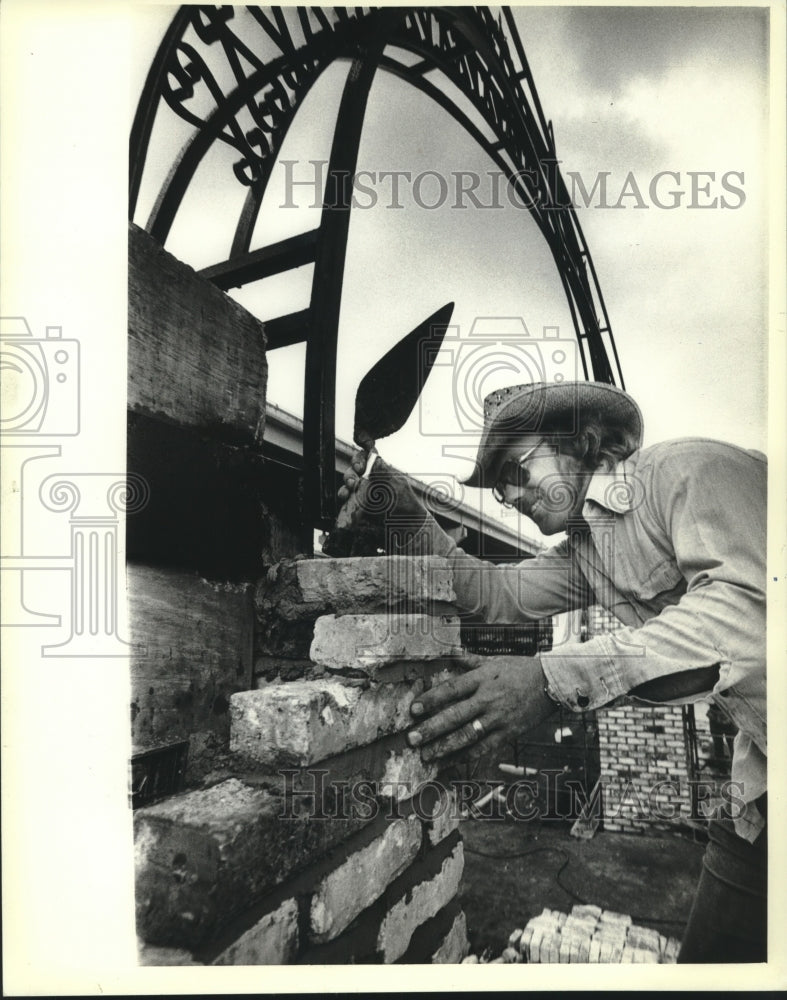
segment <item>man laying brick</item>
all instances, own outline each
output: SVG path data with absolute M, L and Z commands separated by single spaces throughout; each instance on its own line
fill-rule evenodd
M 425 693 L 410 708 L 418 723 L 408 738 L 428 759 L 447 758 L 475 744 L 490 747 L 541 722 L 560 705 L 574 711 L 597 709 L 628 693 L 649 702 L 718 701 L 737 725 L 731 780 L 739 783 L 745 809 L 712 820 L 702 874 L 678 961 L 685 962 L 765 961 L 766 954 L 766 860 L 765 588 L 766 462 L 761 454 L 707 439 L 680 439 L 641 449 L 642 417 L 632 397 L 600 382 L 514 386 L 492 393 L 485 401 L 485 421 L 474 470 L 465 485 L 492 490 L 497 501 L 529 517 L 546 536 L 566 532 L 566 538 L 541 554 L 516 565 L 494 566 L 466 554 L 443 532 L 415 496 L 406 477 L 377 458 L 370 479 L 385 487 L 392 500 L 384 514 L 361 513 L 358 521 L 377 517 L 397 526 L 410 523 L 411 546 L 449 559 L 459 606 L 494 623 L 528 621 L 601 603 L 625 625 L 621 630 L 534 656 L 469 657 L 467 672 Z M 357 452 L 339 497 L 355 492 L 368 455 Z

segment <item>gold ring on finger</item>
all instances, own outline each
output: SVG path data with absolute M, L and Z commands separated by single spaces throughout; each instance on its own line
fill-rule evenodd
M 471 723 L 473 729 L 476 735 L 479 740 L 483 738 L 485 734 L 485 731 L 480 719 L 476 718 Z

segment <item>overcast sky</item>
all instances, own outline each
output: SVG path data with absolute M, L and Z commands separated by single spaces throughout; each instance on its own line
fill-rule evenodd
M 627 387 L 645 412 L 645 444 L 683 435 L 709 436 L 764 450 L 766 444 L 767 251 L 764 200 L 767 127 L 768 11 L 744 8 L 516 8 L 515 16 L 547 119 L 551 118 L 562 171 L 576 175 L 588 193 L 602 174 L 606 197 L 598 189 L 586 208 L 579 187 L 577 209 L 605 299 Z M 551 256 L 528 213 L 499 195 L 503 208 L 456 208 L 454 172 L 467 169 L 481 176 L 480 203 L 495 204 L 489 172 L 495 168 L 458 126 L 426 98 L 395 78 L 379 72 L 370 99 L 358 167 L 375 175 L 365 181 L 375 190 L 353 211 L 341 317 L 336 432 L 351 439 L 354 393 L 360 378 L 385 350 L 441 304 L 455 301 L 454 328 L 417 409 L 404 429 L 379 445 L 386 458 L 413 473 L 431 479 L 468 475 L 478 433 L 467 392 L 480 396 L 502 384 L 531 381 L 544 352 L 537 346 L 545 328 L 558 328 L 569 358 L 563 369 L 580 376 L 570 316 Z M 234 154 L 228 149 L 202 170 L 167 243 L 174 253 L 198 267 L 224 257 L 243 191 L 227 173 Z M 290 177 L 307 181 L 315 176 L 309 160 L 326 159 L 347 65 L 334 65 L 311 91 L 284 145 L 281 159 L 295 161 Z M 294 191 L 298 209 L 286 208 L 285 168 L 279 165 L 272 180 L 252 247 L 316 226 L 320 218 L 309 186 Z M 264 319 L 307 305 L 312 269 L 232 293 Z M 302 345 L 270 353 L 270 401 L 302 414 Z M 167 18 L 159 9 L 140 14 L 132 101 Z M 143 190 L 137 220 L 144 223 L 158 181 L 177 142 L 160 128 L 154 137 L 148 183 Z M 419 190 L 401 181 L 401 210 L 392 208 L 391 182 L 380 173 L 438 171 L 449 179 L 447 198 L 434 178 L 425 177 Z M 475 347 L 476 317 L 511 317 L 500 328 L 503 337 L 480 355 Z M 523 352 L 520 317 L 535 345 Z M 473 490 L 458 494 L 472 503 L 485 501 Z

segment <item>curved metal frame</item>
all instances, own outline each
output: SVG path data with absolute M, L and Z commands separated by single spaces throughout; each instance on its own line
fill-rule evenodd
M 310 262 L 315 264 L 309 309 L 268 323 L 269 348 L 307 341 L 304 412 L 305 505 L 315 524 L 329 525 L 335 515 L 334 473 L 335 457 L 334 403 L 338 325 L 354 173 L 369 93 L 378 67 L 415 86 L 450 115 L 488 155 L 522 197 L 550 249 L 568 301 L 586 378 L 624 385 L 603 298 L 584 237 L 557 164 L 551 124 L 546 120 L 511 12 L 503 8 L 506 28 L 485 7 L 369 8 L 244 8 L 280 53 L 265 63 L 230 28 L 235 8 L 184 6 L 177 11 L 151 66 L 132 127 L 130 157 L 130 218 L 134 215 L 154 120 L 162 102 L 196 129 L 175 159 L 145 228 L 163 245 L 194 174 L 213 142 L 224 142 L 241 153 L 233 168 L 237 181 L 249 187 L 227 259 L 200 272 L 225 290 Z M 351 60 L 334 133 L 319 228 L 262 250 L 250 251 L 251 238 L 272 168 L 300 105 L 322 72 L 337 59 Z M 465 113 L 424 73 L 436 69 L 469 100 L 494 133 L 488 141 Z M 219 85 L 200 49 L 216 53 L 220 47 L 236 84 L 227 92 Z M 203 119 L 188 106 L 200 84 L 206 87 L 215 106 Z M 410 65 L 385 51 L 389 46 L 417 55 L 421 61 Z M 241 114 L 251 118 L 250 129 L 239 124 Z M 605 335 L 614 359 L 614 374 L 605 343 Z

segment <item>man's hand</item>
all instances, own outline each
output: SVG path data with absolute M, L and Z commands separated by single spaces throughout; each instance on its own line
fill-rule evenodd
M 369 450 L 360 449 L 353 454 L 350 467 L 344 474 L 344 485 L 338 490 L 338 497 L 344 504 L 352 494 L 358 493 L 360 507 L 359 517 L 383 519 L 390 514 L 396 515 L 397 520 L 414 518 L 419 522 L 425 518 L 426 512 L 406 476 L 377 456 L 368 477 L 368 487 L 361 496 L 359 490 L 369 455 Z
M 478 744 L 484 749 L 491 749 L 501 742 L 501 738 L 514 736 L 533 727 L 555 712 L 555 704 L 545 693 L 545 678 L 538 657 L 513 656 L 463 657 L 463 665 L 473 667 L 469 671 L 423 693 L 411 707 L 411 713 L 420 721 L 408 737 L 411 746 L 423 746 L 422 756 L 425 761 L 441 758 Z

